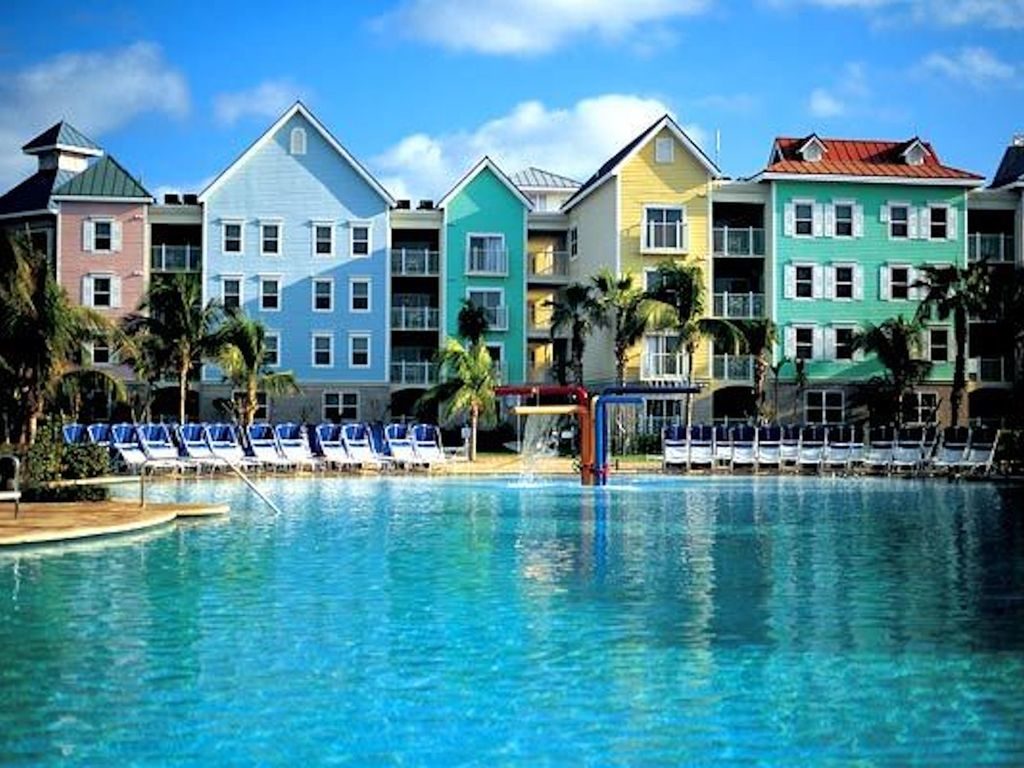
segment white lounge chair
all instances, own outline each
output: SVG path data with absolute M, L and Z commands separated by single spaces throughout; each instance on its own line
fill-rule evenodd
M 757 432 L 752 426 L 736 426 L 730 431 L 732 447 L 730 465 L 730 470 L 739 467 L 751 467 L 755 469 L 757 465 L 756 448 L 756 442 Z
M 801 429 L 799 453 L 797 463 L 800 468 L 812 468 L 816 471 L 820 471 L 824 457 L 827 435 L 825 428 L 818 426 L 809 426 Z
M 127 423 L 113 425 L 110 429 L 110 446 L 115 459 L 123 468 L 132 473 L 140 473 L 147 461 L 147 457 L 142 448 L 135 425 Z
M 731 467 L 732 463 L 733 451 L 732 437 L 730 428 L 725 425 L 716 425 L 713 430 L 713 463 L 712 468 L 725 467 Z
M 890 471 L 893 458 L 895 436 L 891 427 L 885 426 L 871 427 L 868 431 L 868 440 L 864 452 L 863 465 L 866 470 L 877 470 Z
M 179 450 L 173 441 L 170 428 L 166 424 L 152 423 L 138 425 L 137 430 L 138 439 L 147 460 L 145 465 L 149 468 L 178 470 L 182 469 L 184 465 L 180 457 Z
M 326 464 L 337 469 L 350 469 L 356 464 L 349 455 L 342 441 L 342 429 L 341 425 L 330 423 L 321 423 L 315 429 L 315 441 L 318 452 Z
M 285 459 L 297 467 L 315 470 L 321 467 L 321 463 L 312 452 L 307 433 L 304 426 L 295 423 L 287 422 L 275 426 L 274 430 L 280 450 Z
M 439 428 L 435 425 L 427 424 L 418 424 L 413 427 L 412 437 L 414 449 L 421 462 L 428 466 L 447 462 Z
M 970 439 L 970 430 L 965 427 L 951 427 L 943 430 L 933 456 L 929 460 L 926 466 L 928 470 L 951 472 L 964 468 Z
M 259 423 L 248 426 L 247 435 L 251 454 L 259 463 L 264 468 L 283 470 L 296 468 L 296 464 L 288 459 L 282 451 L 273 428 L 269 423 Z
M 782 430 L 778 425 L 758 426 L 756 442 L 756 466 L 781 467 L 781 450 Z
M 360 423 L 343 424 L 342 431 L 342 442 L 353 463 L 364 468 L 382 469 L 389 463 L 374 451 L 368 426 Z
M 687 463 L 687 445 L 686 432 L 681 425 L 669 425 L 664 428 L 662 445 L 663 451 L 663 464 L 666 468 L 672 466 L 685 467 Z
M 409 425 L 400 423 L 392 423 L 385 427 L 384 432 L 385 444 L 391 458 L 397 465 L 408 468 L 416 466 L 422 466 L 426 464 L 416 450 L 412 434 L 412 430 Z
M 961 466 L 969 472 L 986 475 L 992 472 L 1000 431 L 987 428 L 976 428 L 971 430 L 970 440 L 966 454 L 962 462 Z
M 713 468 L 715 460 L 715 430 L 709 425 L 693 425 L 688 428 L 687 441 L 687 469 L 694 467 L 702 467 Z

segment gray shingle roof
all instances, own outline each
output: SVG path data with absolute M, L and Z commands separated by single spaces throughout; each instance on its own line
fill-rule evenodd
M 511 180 L 521 189 L 537 188 L 574 190 L 580 187 L 581 182 L 568 177 L 557 174 L 534 167 L 530 167 L 511 175 Z
M 60 121 L 30 141 L 22 147 L 24 152 L 29 153 L 58 145 L 76 147 L 95 152 L 101 152 L 102 148 L 66 121 Z
M 1007 147 L 994 178 L 991 186 L 996 188 L 1019 182 L 1024 182 L 1024 145 L 1013 144 Z
M 48 208 L 53 190 L 68 181 L 74 174 L 65 170 L 51 169 L 37 172 L 20 183 L 0 197 L 0 215 L 43 210 Z
M 151 199 L 152 195 L 112 157 L 107 155 L 94 163 L 86 170 L 74 176 L 54 191 L 54 197 L 73 196 L 78 197 Z

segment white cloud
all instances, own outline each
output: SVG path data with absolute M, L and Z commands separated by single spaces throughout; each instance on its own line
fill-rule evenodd
M 824 118 L 833 117 L 841 115 L 846 111 L 844 104 L 829 91 L 824 88 L 818 88 L 814 89 L 811 93 L 808 104 L 808 108 L 812 116 Z
M 244 117 L 277 118 L 288 106 L 306 95 L 303 89 L 287 79 L 275 79 L 265 81 L 251 88 L 236 92 L 220 93 L 214 97 L 214 113 L 216 121 L 225 126 L 232 125 Z
M 818 118 L 829 118 L 856 113 L 873 112 L 871 95 L 866 69 L 862 62 L 848 62 L 843 67 L 841 73 L 833 85 L 828 87 L 820 86 L 813 89 L 808 97 L 807 108 L 811 116 Z
M 403 0 L 397 9 L 377 19 L 375 24 L 379 31 L 398 34 L 441 46 L 446 49 L 496 55 L 547 53 L 569 40 L 580 41 L 581 36 L 592 35 L 605 40 L 621 40 L 632 36 L 641 28 L 657 30 L 661 40 L 665 40 L 664 31 L 653 25 L 671 18 L 700 14 L 710 7 L 714 0 Z M 639 53 L 650 53 L 649 47 L 640 40 Z
M 965 47 L 953 56 L 940 53 L 932 53 L 920 63 L 924 72 L 961 82 L 965 82 L 976 87 L 984 87 L 1014 80 L 1018 73 L 1016 67 L 999 59 L 989 50 L 979 47 Z
M 37 133 L 63 118 L 98 142 L 103 134 L 128 123 L 140 115 L 153 112 L 181 118 L 189 112 L 189 93 L 185 77 L 166 62 L 159 46 L 141 41 L 122 49 L 98 52 L 74 52 L 64 53 L 22 70 L 0 73 L 0 181 L 4 190 L 33 168 L 35 161 L 21 154 L 20 147 Z
M 854 9 L 871 13 L 874 19 L 880 23 L 898 25 L 908 21 L 923 24 L 954 27 L 974 25 L 1000 29 L 1024 29 L 1024 0 L 768 0 L 770 5 L 781 6 L 811 5 L 831 9 Z
M 370 162 L 390 191 L 398 198 L 441 197 L 482 155 L 488 155 L 510 174 L 529 166 L 535 166 L 582 180 L 592 175 L 599 165 L 641 131 L 671 109 L 660 100 L 632 95 L 608 94 L 582 100 L 567 108 L 550 108 L 538 101 L 521 102 L 507 114 L 488 121 L 473 129 L 435 136 L 420 133 L 407 136 Z M 693 140 L 703 144 L 706 136 L 698 126 L 688 125 L 683 127 Z

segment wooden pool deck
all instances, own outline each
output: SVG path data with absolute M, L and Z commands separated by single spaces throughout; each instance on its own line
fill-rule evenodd
M 57 542 L 138 531 L 164 525 L 177 519 L 227 515 L 229 510 L 227 504 L 148 504 L 142 508 L 137 501 L 110 500 L 101 502 L 50 503 L 22 503 L 19 516 L 15 520 L 13 504 L 0 504 L 0 548 L 4 547 Z

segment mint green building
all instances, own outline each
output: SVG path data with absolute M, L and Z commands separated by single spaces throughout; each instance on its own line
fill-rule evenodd
M 786 365 L 782 379 L 790 382 L 790 391 L 782 397 L 782 409 L 792 419 L 813 424 L 850 421 L 856 387 L 885 371 L 873 356 L 865 357 L 851 348 L 852 335 L 868 323 L 876 325 L 896 315 L 911 319 L 918 309 L 921 292 L 915 285 L 923 265 L 967 265 L 967 191 L 983 182 L 977 175 L 942 165 L 932 147 L 916 138 L 904 143 L 823 139 L 813 135 L 802 139 L 777 138 L 769 164 L 760 178 L 771 184 L 774 275 L 770 313 L 779 328 L 776 359 L 803 360 L 808 384 L 793 392 L 795 365 Z M 956 350 L 950 323 L 935 323 L 927 325 L 921 341 L 922 355 L 933 363 L 932 374 L 906 406 L 908 420 L 924 422 L 945 417 Z
M 439 201 L 443 214 L 442 237 L 442 328 L 447 336 L 457 336 L 457 319 L 463 300 L 467 299 L 486 309 L 490 327 L 486 340 L 492 356 L 500 370 L 503 382 L 516 382 L 526 380 L 526 266 L 527 214 L 531 206 L 529 201 L 492 160 L 485 156 Z

